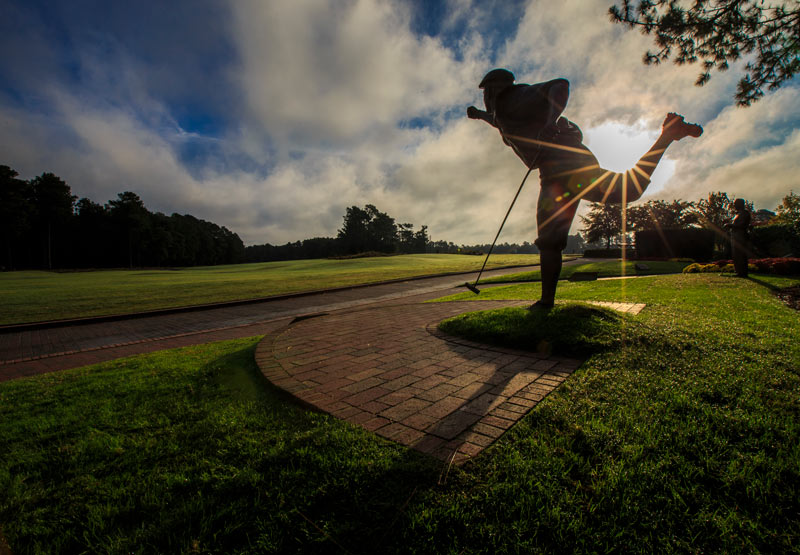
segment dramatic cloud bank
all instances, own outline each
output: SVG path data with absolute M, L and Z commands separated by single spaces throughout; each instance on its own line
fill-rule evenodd
M 754 201 L 757 207 L 773 209 L 792 186 L 798 191 L 800 90 L 796 80 L 747 109 L 733 107 L 736 73 L 716 74 L 705 88 L 692 87 L 698 67 L 645 67 L 640 58 L 652 40 L 610 23 L 605 13 L 611 1 L 420 2 L 380 0 L 264 2 L 253 0 L 184 0 L 168 3 L 30 2 L 8 8 L 0 40 L 0 164 L 12 165 L 25 179 L 49 170 L 63 177 L 77 194 L 103 203 L 126 189 L 137 192 L 152 210 L 193 214 L 236 230 L 247 244 L 284 242 L 336 234 L 347 206 L 373 203 L 400 221 L 429 226 L 431 237 L 461 243 L 490 242 L 526 169 L 489 126 L 464 117 L 468 104 L 482 105 L 477 83 L 489 68 L 510 67 L 522 83 L 566 76 L 572 84 L 566 116 L 578 123 L 603 164 L 631 165 L 655 139 L 666 112 L 678 111 L 707 130 L 700 140 L 686 139 L 670 148 L 645 198 L 695 200 L 715 190 Z M 534 211 L 539 179 L 533 172 L 500 241 L 531 241 L 536 238 Z

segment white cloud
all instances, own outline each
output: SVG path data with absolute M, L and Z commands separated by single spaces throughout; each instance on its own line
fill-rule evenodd
M 594 126 L 610 119 L 630 123 L 644 118 L 659 126 L 667 111 L 681 111 L 691 120 L 697 120 L 707 112 L 703 105 L 717 104 L 720 97 L 727 99 L 732 93 L 734 73 L 716 74 L 705 88 L 694 87 L 693 83 L 699 70 L 697 66 L 676 66 L 670 63 L 655 67 L 642 64 L 642 55 L 648 48 L 652 49 L 652 38 L 610 22 L 607 15 L 609 4 L 606 0 L 553 2 L 531 0 L 516 35 L 502 56 L 503 61 L 520 69 L 519 78 L 539 81 L 559 77 L 566 77 L 573 83 L 567 115 L 584 126 Z
M 317 146 L 343 148 L 373 140 L 376 132 L 394 127 L 398 121 L 431 114 L 467 98 L 462 86 L 464 69 L 453 61 L 452 53 L 431 37 L 416 37 L 411 33 L 409 8 L 403 3 L 377 0 L 325 3 L 315 1 L 263 2 L 253 0 L 233 2 L 234 28 L 242 59 L 240 78 L 250 112 L 264 130 L 282 146 L 306 148 Z
M 478 22 L 468 22 L 455 54 L 435 38 L 415 35 L 410 28 L 410 4 L 396 0 L 353 0 L 345 2 L 232 0 L 229 30 L 238 49 L 239 61 L 231 70 L 231 81 L 242 88 L 229 94 L 245 104 L 231 108 L 231 134 L 215 139 L 225 163 L 188 167 L 178 154 L 185 141 L 199 139 L 181 132 L 167 106 L 143 83 L 141 59 L 84 57 L 79 61 L 92 87 L 71 92 L 41 79 L 54 108 L 46 117 L 0 105 L 0 146 L 8 163 L 27 177 L 50 170 L 66 178 L 76 194 L 104 203 L 123 190 L 137 191 L 151 210 L 190 213 L 237 231 L 246 243 L 277 243 L 337 234 L 346 206 L 372 204 L 402 222 L 428 226 L 432 237 L 462 243 L 489 243 L 495 234 L 526 169 L 490 126 L 463 116 L 467 104 L 479 101 L 478 82 L 494 57 L 528 83 L 563 76 L 572 80 L 571 98 L 566 114 L 588 132 L 613 127 L 633 138 L 656 136 L 665 113 L 674 110 L 706 125 L 701 140 L 684 140 L 669 149 L 661 170 L 675 174 L 648 194 L 694 200 L 716 189 L 754 200 L 759 207 L 773 208 L 792 186 L 797 189 L 799 134 L 792 129 L 800 107 L 798 88 L 786 87 L 744 110 L 731 107 L 735 75 L 715 75 L 708 87 L 693 87 L 697 67 L 643 67 L 641 57 L 652 39 L 607 22 L 607 1 L 530 2 L 502 53 L 488 52 Z M 535 209 L 539 175 L 533 171 L 499 241 L 518 242 L 535 239 Z M 467 0 L 450 0 L 459 11 L 444 26 L 451 30 L 467 15 L 492 17 Z M 250 158 L 258 170 L 238 169 L 231 160 Z M 421 127 L 407 124 L 417 117 L 433 124 Z M 492 9 L 510 9 L 501 1 Z
M 738 159 L 768 144 L 774 145 L 784 141 L 788 132 L 792 131 L 797 126 L 794 117 L 800 104 L 800 87 L 787 86 L 766 97 L 748 108 L 729 106 L 722 110 L 717 117 L 706 125 L 704 140 L 697 145 L 695 152 L 704 157 L 724 162 Z
M 728 165 L 718 167 L 704 180 L 694 187 L 694 191 L 702 187 L 701 198 L 711 191 L 725 191 L 735 197 L 741 197 L 753 202 L 757 208 L 765 208 L 773 211 L 782 198 L 800 187 L 800 160 L 796 157 L 800 149 L 800 131 L 795 131 L 780 145 L 761 149 L 745 158 L 735 161 Z
M 757 208 L 774 209 L 789 191 L 800 186 L 800 159 L 797 155 L 800 150 L 800 135 L 788 114 L 797 114 L 800 107 L 800 90 L 796 87 L 788 86 L 764 98 L 749 108 L 728 107 L 706 126 L 704 134 L 691 151 L 685 151 L 684 161 L 675 178 L 664 191 L 664 195 L 677 196 L 690 199 L 704 197 L 710 192 L 721 191 L 753 201 Z
M 465 119 L 455 122 L 439 135 L 432 135 L 411 154 L 409 161 L 392 175 L 393 182 L 399 185 L 393 193 L 397 200 L 392 201 L 406 213 L 405 219 L 416 223 L 429 225 L 431 234 L 438 238 L 456 242 L 485 243 L 493 239 L 492 228 L 497 228 L 526 170 L 524 166 L 502 142 L 497 132 L 484 123 Z M 525 228 L 527 237 L 521 240 L 533 240 L 531 225 L 533 221 L 530 203 L 531 195 L 538 190 L 537 175 L 532 171 L 526 190 L 504 232 L 504 237 L 512 237 L 519 226 Z

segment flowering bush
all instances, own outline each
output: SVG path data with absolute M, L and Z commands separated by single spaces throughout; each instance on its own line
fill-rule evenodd
M 683 269 L 683 273 L 718 273 L 725 272 L 732 273 L 736 271 L 732 263 L 725 263 L 724 260 L 722 265 L 716 262 L 707 264 L 697 263 L 692 264 Z M 751 271 L 757 271 L 756 265 L 749 264 L 747 268 Z
M 748 270 L 751 272 L 785 275 L 800 275 L 800 258 L 767 258 L 763 259 L 748 260 Z M 736 272 L 732 260 L 719 260 L 709 264 L 695 263 L 684 268 L 683 273 L 698 273 L 721 272 L 731 273 Z
M 783 275 L 800 275 L 800 258 L 765 258 L 750 261 L 750 263 L 755 264 L 759 272 Z

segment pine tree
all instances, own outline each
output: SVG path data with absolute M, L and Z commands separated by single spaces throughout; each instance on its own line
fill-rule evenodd
M 694 0 L 690 3 L 680 3 L 673 0 L 622 0 L 621 6 L 613 5 L 609 10 L 612 21 L 626 24 L 632 28 L 639 28 L 643 34 L 654 34 L 657 50 L 646 52 L 643 61 L 647 64 L 657 64 L 672 58 L 677 65 L 701 61 L 703 69 L 695 84 L 702 87 L 710 78 L 712 68 L 724 72 L 731 63 L 752 54 L 756 55 L 745 64 L 745 76 L 740 79 L 735 97 L 738 105 L 747 106 L 764 95 L 764 89 L 775 90 L 800 71 L 800 2 L 793 0 L 766 2 L 762 0 Z

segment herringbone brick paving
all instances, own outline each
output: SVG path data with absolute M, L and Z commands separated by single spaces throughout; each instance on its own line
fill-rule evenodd
M 531 302 L 511 301 L 472 301 L 445 303 L 416 303 L 338 312 L 297 322 L 268 334 L 256 349 L 256 360 L 266 379 L 309 405 L 417 450 L 458 464 L 480 453 L 565 380 L 581 363 L 576 359 L 492 347 L 449 337 L 438 330 L 436 324 L 443 319 L 468 311 L 505 306 L 524 306 Z M 597 303 L 625 312 L 637 313 L 645 306 L 620 303 Z

